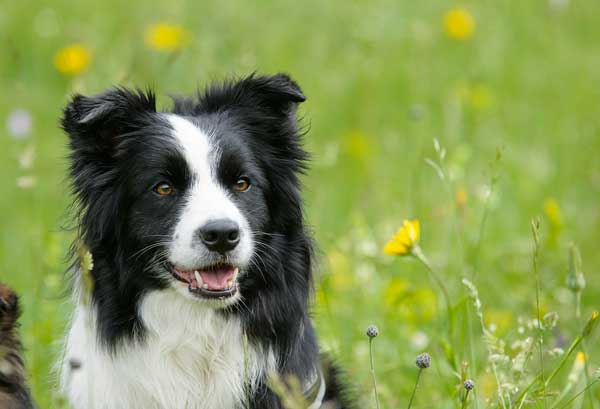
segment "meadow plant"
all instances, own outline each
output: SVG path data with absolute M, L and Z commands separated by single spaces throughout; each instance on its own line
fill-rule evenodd
M 412 256 L 425 266 L 432 278 L 439 287 L 442 292 L 446 305 L 449 320 L 451 320 L 451 303 L 448 291 L 444 283 L 438 274 L 434 269 L 423 251 L 419 245 L 420 235 L 420 223 L 417 219 L 410 221 L 404 219 L 403 224 L 387 243 L 384 248 L 384 253 L 397 256 Z
M 506 2 L 469 2 L 468 6 L 421 2 L 310 3 L 301 11 L 286 3 L 268 2 L 258 11 L 245 4 L 224 7 L 222 2 L 193 2 L 173 8 L 169 2 L 146 9 L 144 1 L 125 4 L 138 18 L 126 24 L 115 10 L 98 11 L 90 21 L 88 8 L 61 1 L 46 5 L 13 3 L 0 15 L 6 52 L 2 68 L 7 100 L 2 110 L 7 136 L 1 167 L 10 191 L 2 205 L 4 236 L 0 244 L 0 278 L 13 284 L 23 296 L 23 333 L 32 390 L 41 408 L 67 408 L 49 375 L 70 310 L 61 301 L 63 256 L 72 233 L 55 231 L 69 201 L 60 181 L 64 179 L 64 140 L 57 138 L 56 116 L 67 94 L 89 92 L 109 83 L 143 86 L 149 82 L 168 92 L 187 89 L 228 72 L 287 69 L 298 75 L 311 97 L 307 118 L 316 118 L 306 141 L 316 153 L 313 172 L 307 174 L 307 216 L 333 267 L 316 286 L 317 324 L 321 340 L 358 379 L 362 369 L 367 386 L 372 381 L 376 407 L 395 407 L 411 393 L 414 368 L 399 364 L 425 348 L 434 356 L 439 378 L 420 407 L 600 409 L 597 314 L 598 285 L 593 269 L 597 265 L 599 167 L 598 160 L 597 86 L 600 80 L 597 47 L 599 2 L 559 0 L 528 2 L 513 0 Z M 426 269 L 431 290 L 409 264 L 400 270 L 377 254 L 392 215 L 413 212 L 421 219 L 403 221 L 384 251 L 403 260 L 415 260 Z M 270 386 L 280 394 L 286 409 L 306 408 L 297 380 L 274 376 Z M 79 251 L 83 302 L 90 302 L 92 257 L 83 246 Z M 385 332 L 374 344 L 379 331 L 371 327 L 368 351 L 362 331 L 350 331 L 351 323 L 376 318 Z M 395 302 L 373 303 L 393 287 Z M 421 227 L 428 232 L 428 247 L 421 242 Z M 257 47 L 247 47 L 249 32 L 255 36 Z M 541 212 L 530 228 L 522 222 Z M 418 169 L 423 160 L 436 174 Z M 404 387 L 400 400 L 390 392 Z M 397 114 L 405 106 L 409 119 Z M 270 21 L 257 29 L 255 21 Z M 224 42 L 222 26 L 229 26 Z M 434 134 L 433 146 L 424 146 Z
M 415 361 L 415 363 L 418 368 L 417 376 L 413 390 L 409 400 L 408 407 L 406 408 L 410 409 L 412 405 L 419 383 L 421 376 L 422 371 L 430 367 L 431 363 L 431 356 L 427 353 L 423 353 L 418 355 Z
M 465 391 L 462 401 L 461 409 L 465 409 L 468 405 L 468 401 L 469 393 L 475 388 L 475 384 L 473 380 L 469 379 L 468 379 L 464 382 L 463 386 Z
M 566 284 L 568 289 L 573 293 L 575 305 L 575 316 L 578 320 L 581 315 L 581 299 L 583 291 L 586 286 L 586 281 L 583 273 L 581 269 L 581 258 L 579 250 L 575 244 L 571 242 L 569 250 L 569 267 Z
M 366 330 L 366 334 L 369 340 L 369 346 L 370 366 L 370 370 L 373 386 L 375 401 L 377 409 L 380 409 L 377 388 L 377 384 L 374 365 L 373 352 L 373 341 L 379 334 L 378 328 L 374 325 L 369 325 Z

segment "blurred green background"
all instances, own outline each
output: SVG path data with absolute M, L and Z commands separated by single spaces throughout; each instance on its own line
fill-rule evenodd
M 22 329 L 33 391 L 42 408 L 62 406 L 55 390 L 53 363 L 60 355 L 60 340 L 71 310 L 63 273 L 72 232 L 60 228 L 68 224 L 70 199 L 66 169 L 66 138 L 57 126 L 60 113 L 71 92 L 96 93 L 114 84 L 155 87 L 161 107 L 170 108 L 169 93 L 191 93 L 211 81 L 244 74 L 287 72 L 299 82 L 309 100 L 299 109 L 309 130 L 305 144 L 312 154 L 312 169 L 305 179 L 308 218 L 321 250 L 314 313 L 322 344 L 346 367 L 367 405 L 372 406 L 366 326 L 374 322 L 382 333 L 373 343 L 380 395 L 384 408 L 405 406 L 417 375 L 413 357 L 425 350 L 433 356 L 433 366 L 424 375 L 413 407 L 460 407 L 460 379 L 455 373 L 463 361 L 469 361 L 468 375 L 477 381 L 477 407 L 500 407 L 488 352 L 461 278 L 468 277 L 479 289 L 486 326 L 504 340 L 509 361 L 519 353 L 514 341 L 535 335 L 528 320 L 536 316 L 535 278 L 532 262 L 531 218 L 540 217 L 540 310 L 559 312 L 559 325 L 544 334 L 544 348 L 566 348 L 594 308 L 599 308 L 600 172 L 600 2 L 567 0 L 430 1 L 261 1 L 257 2 L 167 1 L 41 2 L 28 1 L 6 2 L 0 8 L 0 111 L 1 127 L 0 172 L 4 188 L 0 201 L 0 279 L 20 291 L 24 309 Z M 405 218 L 421 220 L 421 247 L 450 291 L 455 323 L 450 331 L 442 298 L 423 267 L 412 258 L 384 255 L 382 248 Z M 582 318 L 575 318 L 574 296 L 567 287 L 568 245 L 573 241 L 580 247 L 587 286 L 583 292 Z M 587 340 L 586 377 L 579 374 L 571 392 L 582 387 L 600 363 L 597 335 Z M 550 390 L 562 391 L 577 363 L 573 356 Z M 600 408 L 600 393 L 592 388 L 574 407 Z M 528 380 L 538 369 L 533 358 L 522 376 Z M 549 369 L 561 359 L 548 352 L 543 355 Z M 526 402 L 525 407 L 534 407 L 541 402 Z M 516 372 L 507 367 L 508 378 Z

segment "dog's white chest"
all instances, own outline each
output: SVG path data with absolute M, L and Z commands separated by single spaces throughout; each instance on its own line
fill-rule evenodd
M 140 309 L 140 315 L 149 333 L 144 342 L 125 344 L 113 357 L 98 346 L 93 315 L 87 307 L 77 307 L 66 344 L 65 361 L 62 366 L 61 384 L 74 409 L 125 409 L 142 408 L 232 409 L 242 407 L 246 391 L 245 384 L 254 385 L 259 378 L 275 368 L 274 355 L 251 346 L 245 347 L 243 332 L 238 318 L 225 319 L 213 310 L 184 299 L 170 290 L 150 293 L 143 299 Z

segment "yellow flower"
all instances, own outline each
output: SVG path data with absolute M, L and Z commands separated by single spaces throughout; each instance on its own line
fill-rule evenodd
M 420 225 L 418 220 L 409 221 L 404 219 L 403 225 L 385 246 L 384 249 L 384 253 L 391 255 L 398 255 L 400 256 L 410 254 L 418 242 L 420 235 Z
M 553 228 L 560 228 L 562 225 L 562 215 L 560 207 L 557 201 L 553 198 L 549 198 L 545 200 L 543 207 L 544 212 L 550 223 Z
M 475 28 L 475 21 L 472 15 L 466 9 L 456 8 L 448 11 L 444 17 L 444 27 L 447 34 L 450 37 L 457 40 L 462 40 L 467 39 L 473 35 Z
M 454 92 L 454 96 L 464 105 L 477 111 L 485 111 L 494 106 L 495 99 L 492 90 L 484 84 L 476 83 L 461 83 L 456 86 Z
M 365 160 L 372 156 L 373 150 L 373 142 L 374 138 L 368 135 L 364 132 L 360 130 L 353 130 L 346 135 L 345 144 L 345 149 L 347 153 L 355 159 L 360 160 Z
M 72 44 L 57 51 L 54 57 L 53 62 L 56 69 L 63 74 L 70 75 L 77 75 L 84 71 L 90 63 L 91 57 L 89 50 L 80 44 Z
M 460 186 L 457 190 L 455 194 L 455 202 L 457 207 L 460 208 L 464 208 L 467 203 L 468 195 L 468 194 L 464 186 Z
M 188 42 L 190 37 L 189 32 L 180 26 L 163 23 L 157 23 L 148 27 L 145 34 L 145 39 L 147 46 L 155 50 L 165 52 L 170 52 L 178 50 L 184 47 Z
M 571 371 L 568 376 L 568 381 L 571 387 L 579 380 L 584 369 L 587 358 L 585 353 L 581 352 L 577 352 L 575 360 L 572 367 Z

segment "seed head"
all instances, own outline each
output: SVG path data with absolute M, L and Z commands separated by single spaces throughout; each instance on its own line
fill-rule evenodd
M 369 338 L 374 338 L 378 336 L 379 332 L 378 328 L 374 325 L 370 325 L 367 327 L 366 334 Z
M 424 369 L 429 367 L 431 364 L 431 358 L 429 354 L 427 353 L 423 353 L 419 355 L 418 355 L 416 359 L 416 364 L 420 369 Z
M 468 391 L 470 391 L 474 389 L 475 385 L 473 380 L 469 379 L 467 379 L 464 383 L 464 388 Z

